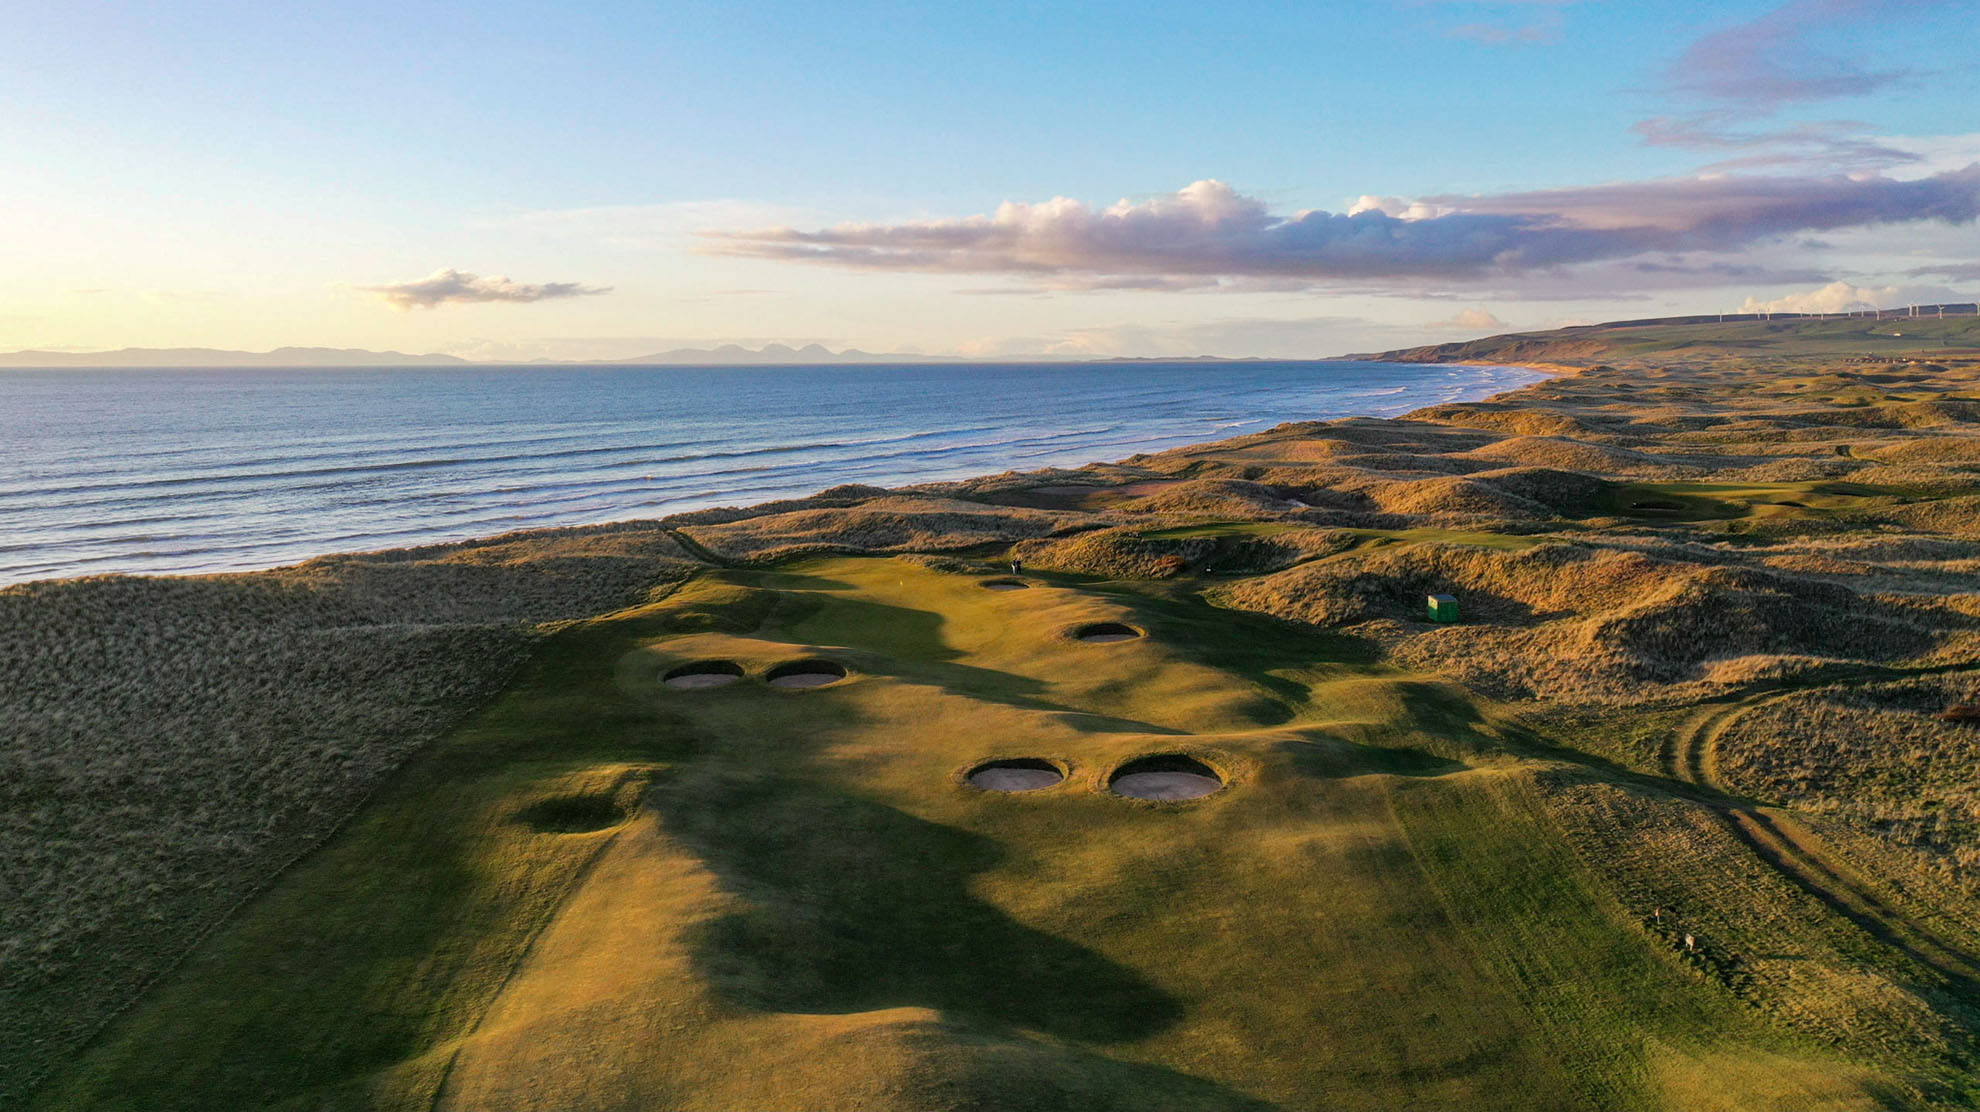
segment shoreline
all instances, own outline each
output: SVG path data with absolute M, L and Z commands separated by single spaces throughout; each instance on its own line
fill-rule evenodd
M 0 585 L 0 592 L 46 584 L 100 578 L 184 579 L 258 574 L 293 569 L 321 561 L 363 557 L 385 558 L 395 554 L 468 549 L 575 532 L 645 525 L 665 528 L 686 518 L 713 513 L 750 517 L 770 506 L 799 508 L 848 483 L 840 483 L 785 497 L 772 497 L 753 502 L 686 507 L 658 516 L 609 517 L 574 523 L 531 525 L 504 531 L 434 539 L 384 547 L 333 549 L 262 566 L 180 571 L 103 571 L 41 577 Z M 1122 460 L 1145 454 L 1196 451 L 1281 424 L 1318 420 L 1399 420 L 1408 414 L 1354 414 L 1317 418 L 1291 414 L 1259 419 L 1260 429 L 1138 452 L 1117 458 L 1084 460 L 1075 464 L 990 471 L 952 478 L 907 478 L 901 481 L 873 485 L 892 494 L 941 485 L 965 485 L 1013 474 L 1060 472 L 1121 465 Z M 1407 412 L 1438 405 L 1498 402 L 1542 382 L 1579 373 L 1586 368 L 1544 363 L 1492 362 L 1408 363 L 1397 361 L 1386 365 L 1427 369 L 1514 370 L 1545 376 L 1485 396 L 1454 403 L 1429 401 Z M 1299 361 L 1318 365 L 1358 362 L 1341 358 Z M 322 370 L 346 368 L 302 367 L 275 370 Z M 1134 364 L 1202 362 L 1147 360 Z M 768 364 L 760 369 L 791 370 L 789 366 Z M 413 370 L 445 370 L 450 367 L 418 367 Z M 381 368 L 360 366 L 346 369 L 376 370 Z M 750 368 L 722 367 L 725 371 Z
M 1568 364 L 1541 362 L 1522 362 L 1516 363 L 1490 364 L 1494 366 L 1504 366 L 1525 369 L 1554 378 L 1572 377 L 1584 373 L 1589 367 Z M 1468 366 L 1480 364 L 1416 364 L 1420 365 L 1461 365 Z M 1526 387 L 1521 387 L 1503 393 L 1510 394 Z M 1504 395 L 1495 395 L 1490 398 L 1480 400 L 1491 400 Z
M 1501 361 L 1481 362 L 1465 361 L 1431 362 L 1373 359 L 1367 361 L 1397 366 L 1438 367 L 1465 367 L 1487 369 L 1513 369 L 1526 370 L 1552 378 L 1561 378 L 1579 375 L 1590 369 L 1590 365 L 1573 364 L 1539 361 Z M 1529 383 L 1477 401 L 1490 401 L 1521 390 L 1533 384 Z M 1355 360 L 1338 360 L 1342 362 L 1350 362 Z

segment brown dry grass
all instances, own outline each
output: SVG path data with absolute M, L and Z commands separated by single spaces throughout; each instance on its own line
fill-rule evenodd
M 103 577 L 27 584 L 0 593 L 0 871 L 0 1101 L 89 1034 L 232 909 L 291 861 L 320 842 L 405 758 L 503 685 L 527 655 L 533 627 L 631 603 L 688 568 L 665 533 L 651 526 L 612 526 L 372 555 L 331 557 L 264 573 L 174 578 Z
M 805 508 L 712 524 L 689 525 L 680 532 L 718 557 L 733 561 L 766 561 L 815 552 L 860 552 L 881 553 L 952 550 L 1025 537 L 1043 536 L 1066 527 L 1073 520 L 1065 515 L 1013 507 L 995 507 L 947 498 L 895 496 L 871 499 L 840 508 Z
M 1980 675 L 1969 673 L 1864 686 L 1836 687 L 1793 693 L 1744 713 L 1727 729 L 1719 744 L 1718 769 L 1730 784 L 1761 797 L 1786 803 L 1904 848 L 1922 869 L 1980 895 L 1980 733 L 1980 729 L 1942 717 L 1949 706 L 1980 702 Z

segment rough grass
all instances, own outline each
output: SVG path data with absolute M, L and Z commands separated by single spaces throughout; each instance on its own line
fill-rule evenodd
M 1796 692 L 1752 709 L 1731 724 L 1719 745 L 1719 771 L 1736 787 L 1810 811 L 1907 849 L 1921 867 L 1944 881 L 1980 895 L 1980 731 L 1972 725 L 1948 721 L 1942 716 L 1949 706 L 1980 702 L 1980 675 L 1966 674 Z
M 1912 1084 L 1901 1066 L 1865 1066 L 1768 1022 L 1673 957 L 1581 866 L 1511 758 L 1482 756 L 1510 726 L 1488 705 L 1359 663 L 1339 642 L 1179 599 L 1047 585 L 999 596 L 976 579 L 899 560 L 842 559 L 705 576 L 662 602 L 571 627 L 551 637 L 518 684 L 398 777 L 325 849 L 289 872 L 43 1091 L 39 1106 L 505 1107 L 1012 1107 L 1017 1108 L 1686 1107 L 1678 1093 L 1731 1071 L 1743 1107 L 1797 1108 L 1817 1088 L 1837 1107 L 1865 1107 Z M 685 658 L 732 658 L 752 673 L 806 655 L 853 664 L 852 684 L 799 694 L 750 683 L 704 692 L 667 692 L 656 678 Z M 1136 804 L 1103 791 L 1110 769 L 1141 753 L 1197 752 L 1228 774 L 1231 788 L 1196 804 Z M 1066 784 L 1019 797 L 965 790 L 954 774 L 986 758 L 1030 755 L 1065 762 Z M 631 780 L 650 785 L 636 814 L 576 831 L 537 820 L 575 798 L 615 798 Z M 1130 620 L 1151 638 L 1098 650 L 1057 637 L 1069 624 Z M 730 631 L 710 631 L 707 615 L 733 609 Z
M 765 561 L 806 553 L 831 551 L 894 552 L 962 549 L 987 543 L 1049 534 L 1067 525 L 1065 517 L 1044 511 L 983 505 L 931 496 L 875 498 L 844 507 L 798 509 L 715 524 L 686 526 L 681 533 L 718 558 L 733 561 Z
M 1938 701 L 1980 702 L 1956 672 L 1980 662 L 1976 364 L 1783 361 L 1743 334 L 1694 334 L 1677 355 L 1597 367 L 1481 404 L 1435 407 L 1396 421 L 1310 422 L 1124 462 L 896 491 L 842 487 L 808 499 L 626 525 L 319 561 L 261 575 L 36 585 L 0 592 L 0 855 L 0 1102 L 64 1107 L 1276 1107 L 1959 1108 L 1972 1106 L 1980 993 L 1918 937 L 1977 952 L 1972 727 L 1933 718 Z M 1109 768 L 1148 752 L 1191 752 L 1230 774 L 1230 789 L 1196 805 L 1134 804 L 1101 791 Z M 1066 784 L 1018 797 L 966 792 L 956 777 L 981 759 L 1030 757 L 1066 764 Z M 1737 799 L 1674 773 L 1677 740 L 1713 699 L 1739 708 L 1705 759 Z M 1785 806 L 1811 823 L 1798 864 L 1769 859 L 1729 816 Z M 853 679 L 812 693 L 767 687 L 767 670 L 805 657 L 844 661 Z M 713 692 L 662 688 L 666 668 L 699 657 L 738 660 L 746 679 Z M 1149 631 L 1125 645 L 1079 645 L 1066 631 L 1110 619 Z M 999 594 L 978 585 L 1016 553 L 1033 589 Z M 1421 622 L 1429 591 L 1459 594 L 1464 623 Z M 1845 332 L 1793 328 L 1769 343 L 1846 344 Z
M 1757 860 L 1709 809 L 1669 795 L 1557 772 L 1538 778 L 1543 799 L 1587 867 L 1605 876 L 1626 911 L 1669 955 L 1784 1025 L 1818 1039 L 1903 1062 L 1941 1086 L 1976 1066 L 1969 1017 L 1903 987 L 1927 979 L 1922 971 L 1878 946 Z M 1682 938 L 1688 932 L 1701 942 L 1698 953 L 1685 953 Z
M 683 571 L 666 540 L 621 527 L 383 555 L 326 559 L 271 573 L 166 579 L 111 577 L 23 585 L 0 595 L 0 883 L 0 1104 L 52 1066 L 276 872 L 320 842 L 403 760 L 501 687 L 527 653 L 533 626 L 621 604 Z

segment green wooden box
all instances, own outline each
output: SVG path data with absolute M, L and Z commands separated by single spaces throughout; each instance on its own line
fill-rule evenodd
M 1432 594 L 1427 596 L 1427 617 L 1432 622 L 1455 622 L 1459 620 L 1459 602 L 1454 596 L 1446 594 Z

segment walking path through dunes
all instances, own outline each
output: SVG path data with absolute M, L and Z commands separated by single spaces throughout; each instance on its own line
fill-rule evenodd
M 761 569 L 707 571 L 662 601 L 564 629 L 491 707 L 412 763 L 341 835 L 244 911 L 42 1093 L 41 1107 L 231 1106 L 516 1108 L 970 1106 L 1053 1108 L 1697 1108 L 1701 1092 L 1740 1108 L 1871 1108 L 1906 1083 L 1770 1023 L 1671 954 L 1580 862 L 1531 786 L 1534 764 L 1508 752 L 1517 730 L 1488 704 L 1375 663 L 1357 640 L 1208 607 L 1187 593 L 1041 577 L 1026 591 L 985 592 L 981 564 L 941 570 L 908 559 L 832 558 Z M 1149 803 L 1108 791 L 1111 774 L 1142 755 L 1184 753 L 1225 777 L 1225 789 L 1202 799 Z M 990 758 L 1047 757 L 1068 775 L 1045 791 L 984 792 L 964 775 Z M 840 662 L 849 678 L 815 690 L 775 688 L 764 677 L 798 660 Z M 681 663 L 720 660 L 743 672 L 725 687 L 677 688 L 663 681 Z M 1083 645 L 1065 631 L 1110 620 L 1147 632 L 1130 643 Z

